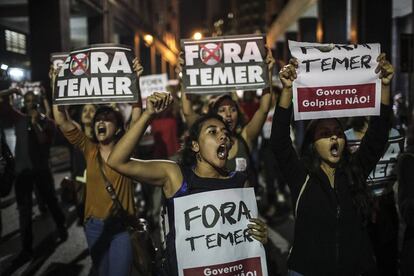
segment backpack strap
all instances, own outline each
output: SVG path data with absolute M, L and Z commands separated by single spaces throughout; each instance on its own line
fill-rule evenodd
M 310 177 L 309 178 L 309 173 L 306 177 L 305 181 L 301 188 L 299 195 L 296 202 L 295 211 L 295 217 L 297 217 L 298 208 L 300 199 L 307 185 L 308 181 Z

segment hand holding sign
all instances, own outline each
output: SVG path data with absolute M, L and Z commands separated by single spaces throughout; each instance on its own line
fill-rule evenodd
M 253 222 L 253 224 L 248 224 L 247 226 L 249 229 L 248 233 L 252 235 L 253 238 L 257 240 L 263 244 L 266 244 L 268 240 L 268 234 L 267 225 L 261 220 L 257 218 L 252 218 L 251 217 L 250 222 Z
M 267 52 L 266 58 L 265 61 L 268 67 L 269 74 L 270 76 L 272 75 L 272 71 L 275 63 L 275 60 L 272 54 L 271 49 L 267 46 L 265 46 L 265 48 Z
M 293 81 L 297 78 L 297 75 L 296 70 L 298 67 L 298 63 L 296 59 L 291 59 L 288 65 L 286 65 L 281 69 L 279 73 L 279 77 L 282 83 L 283 87 L 284 88 L 288 89 L 292 88 Z
M 388 86 L 390 83 L 394 73 L 394 69 L 393 67 L 387 59 L 386 61 L 386 55 L 385 53 L 381 53 L 377 58 L 378 64 L 377 68 L 375 69 L 375 73 L 380 73 L 379 77 L 382 81 L 382 85 L 384 85 Z
M 156 92 L 147 98 L 147 107 L 145 112 L 151 115 L 160 113 L 166 110 L 173 101 L 173 98 L 170 93 L 162 93 Z
M 181 51 L 178 56 L 178 62 L 176 68 L 176 72 L 179 77 L 180 81 L 182 81 L 182 70 L 185 62 L 183 56 L 184 54 L 185 53 Z
M 133 63 L 133 69 L 137 76 L 138 79 L 142 74 L 144 70 L 143 66 L 141 64 L 138 59 L 139 58 L 134 58 Z

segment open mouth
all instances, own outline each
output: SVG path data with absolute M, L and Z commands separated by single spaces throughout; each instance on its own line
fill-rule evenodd
M 99 134 L 105 134 L 106 132 L 106 127 L 104 126 L 99 126 L 97 130 L 99 136 Z
M 228 153 L 228 146 L 226 144 L 222 144 L 218 147 L 217 151 L 217 155 L 219 159 L 223 160 L 227 159 Z
M 330 148 L 330 152 L 332 156 L 337 157 L 339 156 L 339 144 L 337 143 L 333 143 Z

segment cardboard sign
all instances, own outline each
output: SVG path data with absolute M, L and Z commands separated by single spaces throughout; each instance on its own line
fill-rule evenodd
M 163 92 L 167 91 L 168 79 L 167 74 L 156 74 L 158 75 L 153 75 L 141 76 L 139 79 L 140 90 L 143 107 L 145 107 L 146 99 L 150 95 L 155 92 Z
M 58 52 L 56 53 L 51 53 L 50 56 L 51 65 L 52 64 L 54 69 L 58 69 L 65 61 L 67 58 L 69 54 L 70 53 L 64 52 Z
M 378 64 L 376 60 L 380 53 L 380 44 L 349 45 L 308 43 L 289 41 L 289 46 L 292 56 L 298 59 L 297 79 L 293 83 L 294 113 L 295 120 L 301 120 L 323 118 L 379 115 L 380 111 L 381 87 L 381 82 L 374 70 Z
M 132 49 L 126 46 L 110 44 L 101 44 L 99 45 L 93 45 L 71 52 L 64 63 L 62 65 L 57 78 L 54 99 L 54 104 L 59 104 L 63 105 L 72 104 L 81 104 L 92 103 L 96 104 L 118 102 L 138 102 L 138 93 L 137 78 L 132 66 L 132 61 L 134 57 Z
M 174 205 L 176 240 L 177 264 L 179 276 L 208 275 L 241 275 L 242 271 L 246 275 L 267 275 L 266 257 L 263 245 L 247 233 L 247 225 L 250 218 L 258 217 L 256 201 L 253 188 L 241 188 L 199 193 L 182 197 L 174 198 Z
M 264 45 L 264 35 L 244 35 L 240 36 L 229 36 L 209 38 L 198 40 L 181 40 L 181 46 L 184 52 L 185 63 L 183 67 L 183 76 L 182 76 L 184 88 L 187 93 L 209 93 L 228 92 L 234 90 L 250 90 L 261 89 L 267 87 L 269 82 L 268 77 L 268 70 L 265 62 L 266 52 Z

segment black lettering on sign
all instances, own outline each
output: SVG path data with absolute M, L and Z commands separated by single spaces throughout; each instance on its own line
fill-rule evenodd
M 236 208 L 236 204 L 233 202 L 227 202 L 223 204 L 222 204 L 220 208 L 222 219 L 222 221 L 223 225 L 226 221 L 227 220 L 231 225 L 236 223 L 237 222 L 232 216 L 234 213 Z
M 187 238 L 184 240 L 189 241 L 190 241 L 191 251 L 195 251 L 195 249 L 194 240 L 205 236 L 206 235 L 199 235 L 201 236 L 196 236 Z
M 197 206 L 192 208 L 191 208 L 187 210 L 184 212 L 185 220 L 185 226 L 187 231 L 191 230 L 190 229 L 190 222 L 195 219 L 201 217 L 201 213 L 200 215 L 193 216 L 195 217 L 190 217 L 190 213 L 201 209 Z
M 202 212 L 202 222 L 205 228 L 211 228 L 215 226 L 220 216 L 220 214 L 216 207 L 213 205 L 209 204 L 209 205 L 203 207 Z M 213 219 L 210 224 L 207 220 L 207 216 L 206 214 L 208 209 L 210 209 L 213 211 L 214 215 Z

